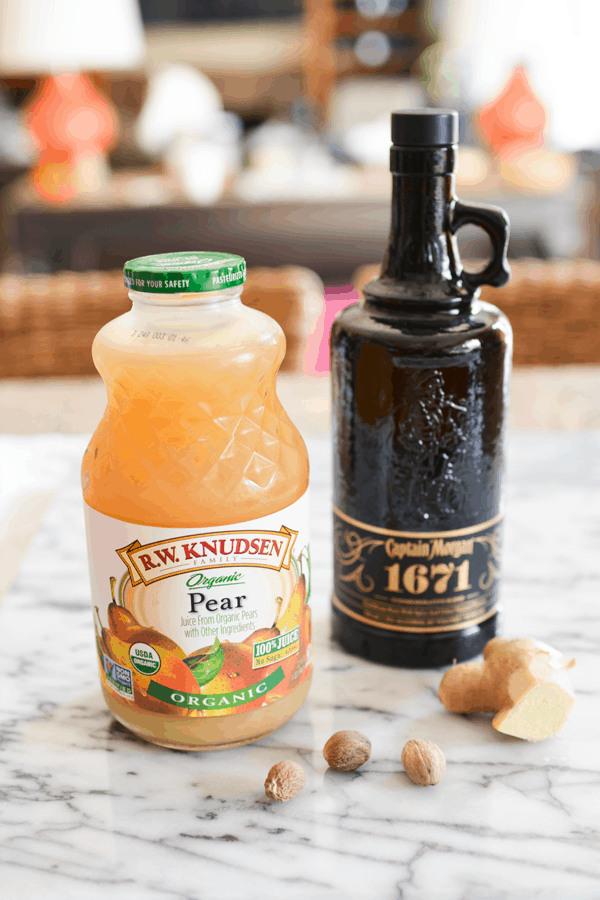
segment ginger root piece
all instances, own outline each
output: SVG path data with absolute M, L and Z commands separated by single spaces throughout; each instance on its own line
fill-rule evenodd
M 440 700 L 449 711 L 458 713 L 479 712 L 494 712 L 493 727 L 500 732 L 530 741 L 540 741 L 555 734 L 563 728 L 574 703 L 574 695 L 567 671 L 576 663 L 545 643 L 529 638 L 511 640 L 496 637 L 488 642 L 483 652 L 484 662 L 475 662 L 456 665 L 446 672 L 442 679 L 438 694 Z

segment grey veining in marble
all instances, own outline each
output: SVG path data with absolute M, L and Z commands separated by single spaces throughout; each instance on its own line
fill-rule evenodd
M 533 745 L 493 732 L 487 716 L 458 717 L 445 712 L 436 697 L 440 672 L 393 670 L 347 656 L 329 642 L 327 616 L 330 585 L 329 444 L 324 438 L 311 440 L 312 474 L 315 643 L 315 676 L 309 700 L 294 720 L 267 740 L 235 750 L 199 754 L 170 751 L 142 743 L 109 718 L 98 689 L 78 476 L 83 437 L 4 437 L 0 442 L 0 462 L 28 455 L 39 460 L 36 489 L 56 488 L 55 499 L 0 610 L 0 762 L 2 766 L 2 803 L 0 807 L 0 897 L 4 900 L 243 900 L 333 900 L 355 898 L 382 900 L 589 900 L 600 898 L 600 690 L 599 686 L 600 490 L 600 433 L 543 434 L 512 434 L 503 587 L 506 634 L 539 637 L 578 659 L 572 674 L 578 698 L 570 722 L 559 736 Z M 444 749 L 448 765 L 445 781 L 432 789 L 414 786 L 402 771 L 399 753 L 411 736 L 433 740 Z M 372 759 L 357 773 L 342 774 L 329 771 L 321 753 L 327 737 L 343 727 L 364 731 L 373 743 Z M 306 790 L 288 804 L 266 802 L 262 785 L 270 765 L 284 757 L 300 761 L 307 772 Z

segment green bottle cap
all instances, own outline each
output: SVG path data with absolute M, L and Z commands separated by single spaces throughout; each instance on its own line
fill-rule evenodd
M 126 287 L 134 291 L 158 294 L 176 294 L 215 291 L 242 285 L 246 278 L 246 262 L 241 256 L 215 252 L 181 252 L 146 256 L 129 261 L 124 265 L 124 279 Z

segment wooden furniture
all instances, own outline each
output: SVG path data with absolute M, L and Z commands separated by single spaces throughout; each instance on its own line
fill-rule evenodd
M 67 272 L 49 276 L 4 275 L 0 277 L 0 335 L 2 343 L 0 358 L 0 377 L 67 376 L 96 374 L 91 355 L 91 347 L 94 336 L 104 324 L 127 311 L 131 306 L 121 271 L 77 273 Z M 250 270 L 242 297 L 243 302 L 266 313 L 278 321 L 286 335 L 288 348 L 282 370 L 301 372 L 305 347 L 323 307 L 323 286 L 319 278 L 311 271 L 297 267 Z
M 420 55 L 432 38 L 421 25 L 422 0 L 407 2 L 392 0 L 378 6 L 383 12 L 377 13 L 378 3 L 369 3 L 358 4 L 352 0 L 305 0 L 304 22 L 306 37 L 306 47 L 303 59 L 304 80 L 307 95 L 313 102 L 323 118 L 331 91 L 337 79 L 354 76 L 407 74 Z
M 152 170 L 117 174 L 111 191 L 94 202 L 82 200 L 52 208 L 34 196 L 24 183 L 12 183 L 3 194 L 3 253 L 5 269 L 47 273 L 68 269 L 75 271 L 108 270 L 120 268 L 128 259 L 147 254 L 186 250 L 228 250 L 244 257 L 250 267 L 294 265 L 312 269 L 329 285 L 348 285 L 356 268 L 382 258 L 388 238 L 390 217 L 390 179 L 387 175 L 381 191 L 337 200 L 285 201 L 253 204 L 227 196 L 212 207 L 198 207 L 182 198 L 175 180 Z M 572 190 L 555 195 L 533 196 L 514 191 L 483 192 L 461 188 L 461 199 L 494 203 L 507 211 L 511 222 L 511 247 L 514 256 L 545 254 L 551 256 L 568 257 L 587 252 L 592 194 L 582 200 L 581 184 L 577 183 Z M 485 236 L 475 237 L 476 245 L 464 243 L 461 231 L 461 249 L 465 257 L 485 256 L 487 245 Z
M 312 269 L 332 284 L 346 284 L 357 265 L 366 264 L 382 255 L 389 227 L 389 191 L 384 199 L 356 197 L 338 201 L 282 202 L 253 204 L 229 197 L 212 206 L 196 206 L 182 198 L 174 179 L 151 173 L 117 174 L 111 191 L 94 202 L 80 200 L 53 208 L 39 201 L 24 183 L 11 185 L 4 196 L 4 267 L 27 272 L 39 272 L 108 270 L 120 268 L 129 259 L 149 254 L 187 250 L 227 250 L 245 257 L 249 267 L 295 265 Z
M 130 305 L 121 272 L 101 273 L 64 273 L 52 276 L 25 276 L 5 275 L 0 278 L 0 329 L 3 351 L 0 357 L 0 377 L 8 377 L 50 375 L 84 375 L 96 372 L 91 355 L 91 344 L 95 334 L 105 323 L 126 311 Z
M 511 262 L 512 275 L 508 285 L 498 289 L 483 286 L 481 298 L 499 307 L 510 319 L 514 333 L 514 364 L 518 366 L 584 364 L 600 364 L 600 263 L 588 260 L 545 260 L 521 259 Z M 354 284 L 359 291 L 380 272 L 380 266 L 361 267 L 355 274 Z

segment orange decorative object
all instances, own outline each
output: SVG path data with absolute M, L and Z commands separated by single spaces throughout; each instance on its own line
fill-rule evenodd
M 546 120 L 546 109 L 532 90 L 524 68 L 520 67 L 515 69 L 503 90 L 495 100 L 483 107 L 479 114 L 479 127 L 485 139 L 499 157 L 503 158 L 520 156 L 525 151 L 541 147 L 543 143 Z
M 41 153 L 33 173 L 33 183 L 42 197 L 55 202 L 68 201 L 80 193 L 92 193 L 100 191 L 105 185 L 104 173 L 106 169 L 104 153 L 110 145 L 117 130 L 117 121 L 108 100 L 97 90 L 87 76 L 80 74 L 65 74 L 45 79 L 29 104 L 26 115 L 32 136 Z

